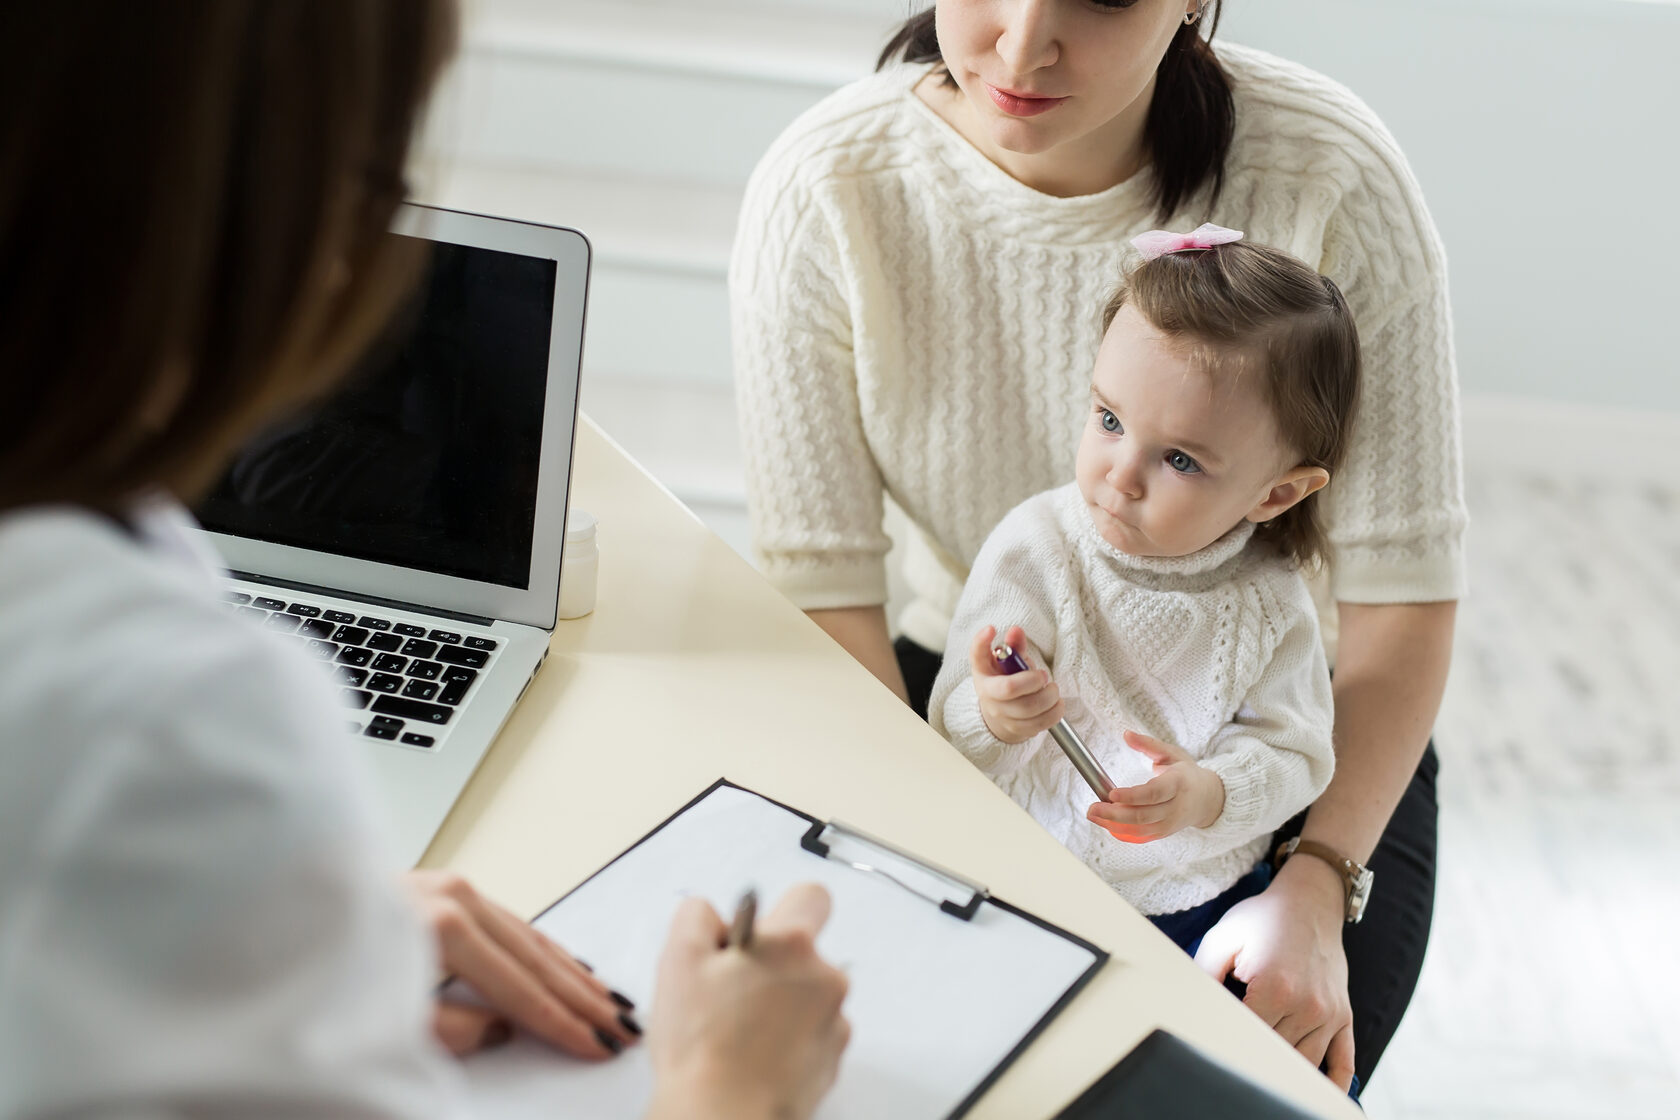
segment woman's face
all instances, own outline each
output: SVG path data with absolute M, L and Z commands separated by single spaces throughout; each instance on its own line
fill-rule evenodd
M 1197 0 L 937 0 L 936 28 L 943 59 L 965 100 L 967 123 L 1001 151 L 1024 157 L 1041 156 L 1088 139 L 1103 142 L 1105 133 L 1140 134 L 1157 68 L 1186 13 L 1197 10 Z

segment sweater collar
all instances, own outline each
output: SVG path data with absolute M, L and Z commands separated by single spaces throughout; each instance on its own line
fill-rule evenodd
M 1116 548 L 1099 534 L 1076 484 L 1069 488 L 1069 516 L 1076 519 L 1082 539 L 1098 554 L 1107 559 L 1115 570 L 1126 576 L 1150 575 L 1176 577 L 1196 577 L 1215 572 L 1239 556 L 1253 537 L 1256 527 L 1255 523 L 1244 520 L 1208 546 L 1189 555 L 1167 557 L 1135 556 Z

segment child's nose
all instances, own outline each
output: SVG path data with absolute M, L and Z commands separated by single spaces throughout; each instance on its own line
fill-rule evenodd
M 1135 455 L 1122 452 L 1111 461 L 1108 481 L 1119 493 L 1133 500 L 1142 499 L 1144 492 L 1144 468 Z

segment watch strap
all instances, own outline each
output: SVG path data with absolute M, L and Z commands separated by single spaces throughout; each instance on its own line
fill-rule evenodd
M 1353 899 L 1361 875 L 1365 873 L 1364 867 L 1327 845 L 1319 842 L 1296 837 L 1279 843 L 1274 855 L 1274 867 L 1280 868 L 1291 855 L 1300 854 L 1311 856 L 1329 865 L 1342 879 L 1344 890 L 1344 904 L 1348 920 L 1357 920 L 1351 912 Z

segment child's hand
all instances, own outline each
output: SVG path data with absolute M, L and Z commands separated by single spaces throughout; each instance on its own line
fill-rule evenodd
M 1024 742 L 1055 724 L 1063 717 L 1064 709 L 1057 687 L 1046 670 L 1036 669 L 1004 675 L 991 653 L 997 628 L 988 626 L 978 633 L 971 648 L 971 667 L 973 682 L 983 720 L 992 734 L 1005 743 L 1014 744 Z M 1024 651 L 1027 645 L 1024 631 L 1018 625 L 1006 631 L 1005 640 L 1014 650 Z
M 1223 809 L 1225 792 L 1222 780 L 1214 771 L 1200 766 L 1184 749 L 1133 731 L 1124 732 L 1125 744 L 1152 759 L 1155 776 L 1142 785 L 1112 789 L 1106 802 L 1094 803 L 1087 812 L 1087 819 L 1108 831 L 1116 838 L 1133 844 L 1161 839 L 1189 827 L 1209 827 L 1217 821 Z

